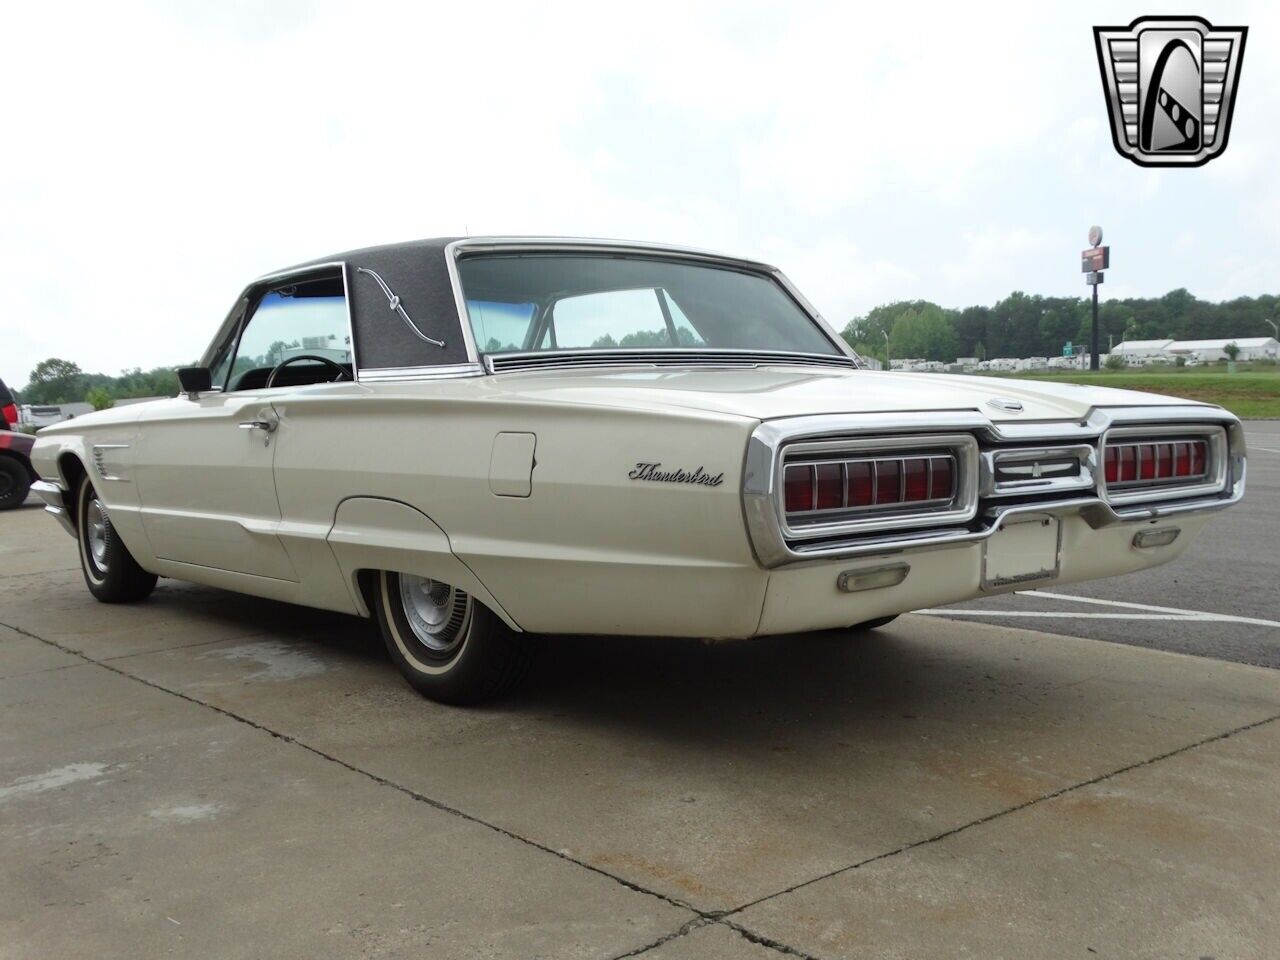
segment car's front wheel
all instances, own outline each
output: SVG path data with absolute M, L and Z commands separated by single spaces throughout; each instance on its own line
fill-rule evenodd
M 77 535 L 81 565 L 87 586 L 95 598 L 102 602 L 116 603 L 142 600 L 151 593 L 157 582 L 157 576 L 142 569 L 136 562 L 113 526 L 107 509 L 87 476 L 81 480 L 77 498 Z
M 452 704 L 472 704 L 495 698 L 513 689 L 529 670 L 535 643 L 528 635 L 517 633 L 468 593 L 441 581 L 383 570 L 376 575 L 374 594 L 377 620 L 389 654 L 409 683 L 429 699 Z

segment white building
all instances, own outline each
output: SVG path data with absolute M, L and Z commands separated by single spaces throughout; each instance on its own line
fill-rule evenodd
M 1251 338 L 1227 338 L 1208 340 L 1180 341 L 1170 341 L 1166 347 L 1166 353 L 1174 357 L 1183 356 L 1190 362 L 1207 363 L 1226 360 L 1225 346 L 1234 342 L 1239 349 L 1238 360 L 1280 359 L 1280 344 L 1275 337 L 1253 337 Z
M 1145 366 L 1158 359 L 1163 359 L 1169 356 L 1167 349 L 1173 341 L 1169 339 L 1158 340 L 1124 341 L 1114 346 L 1111 351 L 1111 355 L 1117 355 L 1123 358 L 1126 365 L 1131 366 Z

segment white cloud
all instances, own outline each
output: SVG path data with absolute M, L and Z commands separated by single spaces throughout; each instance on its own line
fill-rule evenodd
M 1229 154 L 1198 171 L 1144 172 L 1116 156 L 1110 146 L 1090 27 L 1117 19 L 1109 6 L 925 5 L 865 9 L 843 4 L 655 3 L 640 17 L 606 4 L 237 3 L 213 5 L 121 3 L 14 6 L 0 38 L 0 78 L 6 94 L 6 148 L 0 152 L 0 350 L 0 377 L 20 385 L 36 361 L 53 354 L 105 372 L 195 358 L 244 281 L 285 264 L 368 243 L 459 232 L 565 233 L 659 239 L 767 256 L 789 272 L 836 324 L 888 298 L 925 297 L 952 304 L 989 302 L 1011 290 L 1084 294 L 1077 268 L 1085 227 L 1102 221 L 1113 245 L 1114 279 L 1146 295 L 1178 286 L 1227 294 L 1275 289 L 1275 244 L 1280 235 L 1280 157 L 1280 12 L 1261 5 L 1212 12 L 1213 19 L 1252 25 Z M 1200 243 L 1178 242 L 1192 228 Z

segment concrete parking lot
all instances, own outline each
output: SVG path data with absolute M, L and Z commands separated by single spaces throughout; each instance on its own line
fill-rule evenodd
M 871 635 L 818 634 L 715 646 L 688 641 L 549 638 L 534 681 L 517 697 L 486 709 L 454 710 L 419 699 L 396 675 L 369 623 L 164 580 L 146 604 L 99 606 L 83 587 L 71 540 L 33 505 L 0 518 L 0 957 L 643 957 L 649 960 L 785 957 L 1275 957 L 1280 941 L 1280 675 L 1277 664 L 1275 527 L 1280 455 L 1253 454 L 1249 500 L 1168 571 L 1047 593 L 1182 610 L 1162 620 L 1044 617 L 1044 612 L 1154 613 L 1037 595 L 906 617 Z M 1250 424 L 1252 443 L 1280 451 L 1280 429 Z

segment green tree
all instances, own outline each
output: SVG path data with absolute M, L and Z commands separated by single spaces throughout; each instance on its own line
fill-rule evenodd
M 108 390 L 102 387 L 93 387 L 86 392 L 85 401 L 93 406 L 94 410 L 98 411 L 110 408 L 114 405 L 115 399 Z
M 939 361 L 953 361 L 957 355 L 954 328 L 946 312 L 935 304 L 925 303 L 899 315 L 895 321 L 890 336 L 892 356 L 904 358 L 920 358 Z
M 1235 362 L 1240 354 L 1241 349 L 1235 341 L 1228 343 L 1223 347 L 1223 351 L 1230 362 Z
M 1123 357 L 1118 354 L 1108 354 L 1104 362 L 1104 367 L 1109 370 L 1120 370 L 1124 369 L 1126 365 Z
M 87 387 L 85 375 L 79 366 L 73 362 L 55 358 L 49 358 L 37 364 L 31 374 L 29 383 L 22 393 L 25 402 L 35 404 L 55 404 L 72 402 L 83 396 Z

